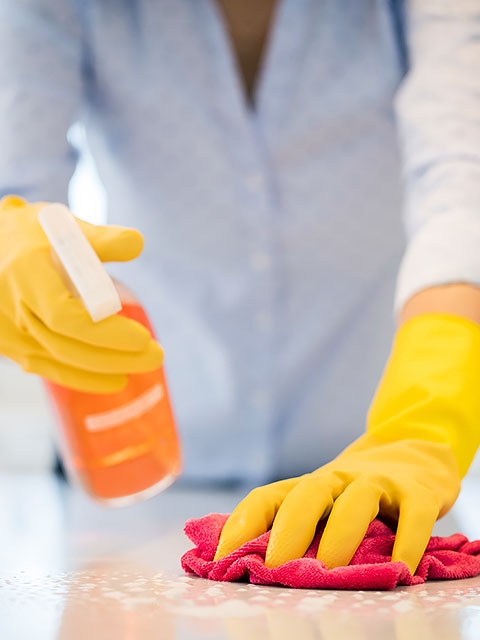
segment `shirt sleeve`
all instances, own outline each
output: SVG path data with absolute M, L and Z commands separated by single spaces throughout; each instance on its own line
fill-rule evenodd
M 42 200 L 67 202 L 68 185 L 76 165 L 76 155 L 67 138 L 69 127 L 77 119 L 82 97 L 82 43 L 80 23 L 74 9 L 73 0 L 1 0 L 0 5 L 0 197 L 13 192 L 32 201 Z
M 396 107 L 404 164 L 404 176 L 406 188 L 405 216 L 408 244 L 398 277 L 395 305 L 397 313 L 412 294 L 428 287 L 455 282 L 466 282 L 480 285 L 480 6 L 478 0 L 410 0 L 407 4 L 407 33 L 410 62 L 410 70 L 396 98 Z

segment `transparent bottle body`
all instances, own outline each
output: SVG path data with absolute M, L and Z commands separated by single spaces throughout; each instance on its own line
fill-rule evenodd
M 181 451 L 164 369 L 160 368 L 152 372 L 130 375 L 126 388 L 117 393 L 97 394 L 80 392 L 46 381 L 47 390 L 53 403 L 57 418 L 58 443 L 61 456 L 69 477 L 78 484 L 95 500 L 109 506 L 125 506 L 156 495 L 174 482 L 181 471 Z M 117 283 L 122 303 L 120 315 L 134 319 L 145 326 L 154 334 L 151 324 L 141 305 L 127 289 Z

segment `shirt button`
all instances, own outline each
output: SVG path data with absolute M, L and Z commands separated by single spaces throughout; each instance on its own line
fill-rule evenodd
M 252 173 L 245 178 L 245 184 L 248 190 L 253 192 L 257 192 L 261 190 L 264 184 L 263 176 L 259 173 Z
M 252 254 L 250 260 L 251 265 L 254 270 L 258 272 L 264 271 L 269 268 L 271 263 L 270 258 L 268 254 L 264 252 L 259 251 Z
M 261 312 L 257 315 L 256 320 L 257 324 L 261 329 L 265 330 L 269 330 L 272 328 L 273 324 L 273 320 L 272 315 L 268 312 Z

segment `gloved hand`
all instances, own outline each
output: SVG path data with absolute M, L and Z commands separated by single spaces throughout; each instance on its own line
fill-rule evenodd
M 215 557 L 220 558 L 271 528 L 271 534 L 266 556 L 266 566 L 274 567 L 303 556 L 311 543 L 319 520 L 328 518 L 317 556 L 329 568 L 346 565 L 350 562 L 370 523 L 377 515 L 398 522 L 392 560 L 406 563 L 411 572 L 415 572 L 437 519 L 449 510 L 458 495 L 461 479 L 466 473 L 480 443 L 480 326 L 459 317 L 441 314 L 426 314 L 409 320 L 398 331 L 390 358 L 369 413 L 366 433 L 331 462 L 310 474 L 254 489 L 236 508 L 224 526 Z
M 37 220 L 38 213 L 44 204 L 29 204 L 20 198 L 11 196 L 0 200 L 0 354 L 14 360 L 26 371 L 35 373 L 59 384 L 82 391 L 103 393 L 119 391 L 125 386 L 128 374 L 154 370 L 162 364 L 163 350 L 152 338 L 148 330 L 137 322 L 120 316 L 114 316 L 94 324 L 80 300 L 72 296 L 52 260 L 51 246 Z M 141 253 L 144 239 L 137 230 L 111 226 L 96 226 L 77 220 L 101 261 L 125 261 L 133 259 Z

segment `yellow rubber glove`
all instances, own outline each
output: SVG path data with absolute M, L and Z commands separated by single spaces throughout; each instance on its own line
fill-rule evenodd
M 319 520 L 328 518 L 317 556 L 329 568 L 347 565 L 361 542 L 371 521 L 378 515 L 398 523 L 392 560 L 405 562 L 413 574 L 416 569 L 430 537 L 435 521 L 451 508 L 459 492 L 461 479 L 466 473 L 480 443 L 480 327 L 467 319 L 443 314 L 426 314 L 407 321 L 397 333 L 390 359 L 370 410 L 366 433 L 331 462 L 310 474 L 254 489 L 236 508 L 224 526 L 215 559 L 223 557 L 246 542 L 272 529 L 266 556 L 266 566 L 274 567 L 303 556 L 311 543 Z
M 80 300 L 74 298 L 67 288 L 52 260 L 51 246 L 37 220 L 38 213 L 44 204 L 29 204 L 14 195 L 0 200 L 0 354 L 17 362 L 26 371 L 35 373 L 54 382 L 82 391 L 103 393 L 119 391 L 127 383 L 127 375 L 156 369 L 162 364 L 163 353 L 146 328 L 132 320 L 117 315 L 94 324 Z M 121 227 L 92 225 L 78 220 L 83 231 L 102 261 L 125 261 L 133 259 L 141 253 L 143 246 L 143 236 L 138 231 Z

